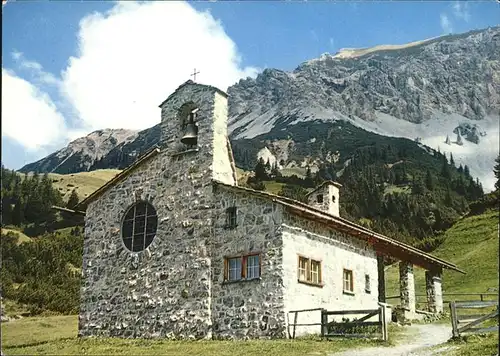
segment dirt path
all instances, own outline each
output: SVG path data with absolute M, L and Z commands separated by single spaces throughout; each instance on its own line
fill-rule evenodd
M 352 349 L 344 352 L 331 354 L 331 356 L 374 356 L 378 355 L 385 356 L 424 356 L 439 355 L 450 349 L 444 346 L 436 350 L 428 350 L 433 346 L 444 343 L 451 337 L 451 326 L 444 324 L 415 324 L 406 328 L 403 339 L 404 340 L 398 341 L 398 345 L 391 347 L 383 347 L 385 346 L 357 349 Z

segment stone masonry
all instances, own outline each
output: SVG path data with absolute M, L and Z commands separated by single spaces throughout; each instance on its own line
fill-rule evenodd
M 425 271 L 426 287 L 426 291 L 428 303 L 429 311 L 433 313 L 443 313 L 443 300 L 441 278 L 442 271 Z
M 282 208 L 269 200 L 253 196 L 245 192 L 219 186 L 216 193 L 219 203 L 217 204 L 218 212 L 215 218 L 213 242 L 211 246 L 212 254 L 212 302 L 213 332 L 214 338 L 222 339 L 233 338 L 255 338 L 260 337 L 279 338 L 286 337 L 286 331 L 283 295 L 283 271 Z M 257 279 L 228 282 L 223 281 L 224 257 L 241 255 L 260 252 L 261 264 L 261 277 Z M 225 208 L 237 206 L 237 227 L 229 230 L 225 228 Z
M 405 318 L 410 320 L 415 317 L 416 309 L 415 283 L 414 280 L 413 265 L 406 261 L 400 261 L 399 264 L 400 288 L 401 301 L 401 305 L 405 312 Z
M 227 106 L 224 95 L 211 87 L 187 84 L 182 87 L 162 105 L 162 150 L 160 154 L 152 158 L 89 204 L 86 215 L 79 334 L 83 336 L 94 335 L 132 337 L 212 338 L 211 299 L 211 263 L 209 247 L 213 226 L 213 211 L 216 201 L 213 194 L 212 181 L 215 177 L 230 184 L 235 184 L 227 151 L 217 148 L 218 154 L 214 154 L 214 142 L 221 139 L 222 131 L 214 132 L 214 127 L 225 126 Z M 128 207 L 138 200 L 148 201 L 155 207 L 158 217 L 157 233 L 151 245 L 143 251 L 135 253 L 126 249 L 121 238 L 121 222 Z M 182 135 L 182 115 L 186 113 L 186 104 L 200 108 L 196 122 L 199 129 L 198 150 L 186 151 L 180 142 Z M 214 117 L 224 122 L 214 124 Z

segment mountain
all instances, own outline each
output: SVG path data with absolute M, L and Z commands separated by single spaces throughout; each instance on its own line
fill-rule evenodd
M 355 146 L 370 144 L 369 132 L 388 137 L 401 137 L 448 154 L 452 153 L 456 164 L 468 165 L 472 175 L 479 177 L 486 190 L 492 189 L 494 182 L 492 169 L 499 145 L 498 117 L 500 110 L 500 26 L 456 35 L 445 36 L 403 45 L 386 45 L 362 49 L 345 49 L 334 55 L 326 54 L 302 64 L 290 73 L 275 69 L 266 69 L 254 79 L 244 79 L 229 88 L 229 130 L 237 165 L 241 167 L 253 168 L 259 156 L 279 163 L 280 168 L 309 165 L 315 171 L 322 164 L 332 162 L 346 163 Z M 101 155 L 81 153 L 68 147 L 32 164 L 23 167 L 21 171 L 49 171 L 57 173 L 76 172 L 101 168 L 123 168 L 160 140 L 158 125 L 101 149 Z M 355 141 L 342 128 L 355 133 Z
M 92 170 L 93 166 L 104 157 L 106 157 L 117 147 L 131 142 L 135 142 L 140 136 L 136 131 L 123 129 L 104 129 L 95 131 L 84 137 L 79 138 L 69 143 L 67 147 L 57 151 L 42 159 L 26 165 L 19 170 L 21 172 L 57 173 L 62 174 L 79 172 Z
M 479 177 L 486 188 L 491 189 L 493 185 L 492 169 L 499 145 L 500 81 L 500 27 L 451 36 L 446 36 L 402 46 L 380 46 L 374 49 L 345 50 L 335 55 L 326 54 L 317 59 L 304 63 L 292 72 L 286 72 L 274 69 L 266 69 L 257 78 L 243 80 L 228 89 L 231 100 L 229 129 L 233 140 L 247 140 L 263 142 L 271 137 L 288 132 L 298 125 L 306 123 L 311 130 L 316 126 L 333 128 L 341 122 L 347 122 L 359 128 L 386 136 L 406 137 L 447 153 L 452 153 L 457 164 L 468 164 L 472 174 Z M 337 149 L 342 156 L 342 145 L 338 145 Z

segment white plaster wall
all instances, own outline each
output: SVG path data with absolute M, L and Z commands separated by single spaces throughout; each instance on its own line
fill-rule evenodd
M 333 231 L 325 232 L 325 235 L 309 232 L 300 228 L 283 225 L 284 304 L 289 323 L 293 323 L 294 315 L 288 311 L 294 310 L 316 308 L 323 308 L 331 310 L 378 309 L 378 276 L 376 255 L 373 249 L 361 241 L 353 241 L 356 239 Z M 322 262 L 322 278 L 324 286 L 322 288 L 305 284 L 298 282 L 298 254 L 303 255 Z M 354 295 L 343 294 L 343 268 L 352 270 L 354 282 Z M 299 313 L 297 323 L 321 323 L 320 311 Z M 322 327 L 318 326 L 296 326 L 296 336 L 314 333 L 320 333 Z M 371 294 L 365 293 L 365 274 L 369 274 L 371 281 Z M 359 318 L 363 315 L 346 315 L 350 319 Z M 334 320 L 333 316 L 329 316 L 329 321 Z M 335 319 L 341 321 L 342 316 Z M 373 321 L 379 320 L 377 316 Z
M 227 145 L 227 118 L 228 112 L 227 99 L 228 98 L 218 92 L 215 92 L 214 104 L 213 135 L 213 175 L 214 179 L 227 184 L 236 185 L 235 177 L 229 156 L 229 151 Z

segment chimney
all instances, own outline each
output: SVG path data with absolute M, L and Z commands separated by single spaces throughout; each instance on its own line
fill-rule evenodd
M 309 205 L 317 209 L 321 210 L 330 214 L 337 217 L 340 217 L 339 210 L 339 190 L 342 185 L 336 182 L 332 181 L 325 181 L 314 189 L 314 190 L 307 195 Z

